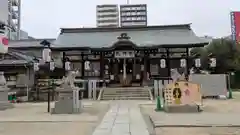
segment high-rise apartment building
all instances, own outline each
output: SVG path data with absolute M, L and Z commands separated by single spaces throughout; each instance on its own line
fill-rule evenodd
M 131 5 L 127 4 L 128 5 L 120 5 L 120 23 L 121 27 L 140 26 L 147 26 L 147 5 L 145 4 L 135 4 Z
M 119 27 L 119 14 L 118 5 L 97 5 L 96 10 L 97 23 L 97 27 Z
M 6 31 L 8 32 L 8 37 L 13 40 L 20 39 L 20 24 L 21 4 L 21 0 L 0 0 L 0 24 L 3 24 L 7 26 L 7 27 Z

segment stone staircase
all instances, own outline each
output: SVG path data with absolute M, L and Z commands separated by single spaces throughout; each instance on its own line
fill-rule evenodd
M 150 100 L 154 99 L 152 97 L 151 89 L 147 87 L 118 87 L 116 88 L 102 88 L 99 95 L 99 100 Z

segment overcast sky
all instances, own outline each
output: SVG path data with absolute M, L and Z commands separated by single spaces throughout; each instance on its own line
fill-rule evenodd
M 147 4 L 148 8 L 148 25 L 158 25 L 175 24 L 192 23 L 192 27 L 195 33 L 199 36 L 207 35 L 217 37 L 225 36 L 230 35 L 230 11 L 240 11 L 240 0 L 130 0 L 130 4 Z M 65 27 L 96 27 L 96 5 L 101 4 L 127 4 L 126 0 L 22 0 L 22 15 L 21 28 L 29 33 L 29 35 L 38 38 L 54 38 L 58 35 L 60 28 Z

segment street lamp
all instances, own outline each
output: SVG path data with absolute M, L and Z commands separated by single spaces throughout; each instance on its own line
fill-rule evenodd
M 48 72 L 50 72 L 54 71 L 55 67 L 55 64 L 51 57 L 51 43 L 46 40 L 43 40 L 40 44 L 44 46 L 42 53 L 42 59 L 44 63 L 42 64 L 49 66 L 47 69 L 50 71 Z M 50 88 L 48 88 L 48 109 L 47 109 L 49 113 L 50 111 Z
M 40 70 L 39 66 L 39 62 L 38 62 L 37 58 L 34 58 L 34 64 L 33 62 L 34 66 L 33 64 L 34 74 L 34 87 L 37 93 L 36 101 L 37 100 L 39 100 L 39 89 L 37 87 L 37 78 L 36 73 Z

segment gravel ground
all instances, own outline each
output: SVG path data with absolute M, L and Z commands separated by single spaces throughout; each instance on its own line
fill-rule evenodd
M 157 127 L 154 134 L 159 135 L 240 135 L 240 127 Z M 234 93 L 234 99 L 226 100 L 214 100 L 208 99 L 203 101 L 203 108 L 204 112 L 206 112 L 220 114 L 224 115 L 239 114 L 240 112 L 239 103 L 240 105 L 240 93 Z M 144 115 L 148 115 L 148 116 L 161 119 L 160 118 L 161 113 L 153 111 L 156 107 L 156 105 L 154 104 L 150 104 L 148 105 L 141 105 L 141 110 Z
M 99 123 L 107 110 L 108 110 L 109 106 L 107 102 L 102 102 L 84 101 L 84 108 L 82 114 L 66 115 L 51 115 L 46 112 L 46 103 L 41 103 L 29 104 L 31 103 L 16 104 L 15 108 L 0 112 L 0 135 L 91 135 L 95 128 Z
M 215 128 L 217 127 L 213 128 L 179 128 L 173 127 L 175 128 L 157 128 L 155 129 L 156 133 L 156 135 L 240 135 L 240 128 L 228 128 L 230 127 L 226 128 Z

